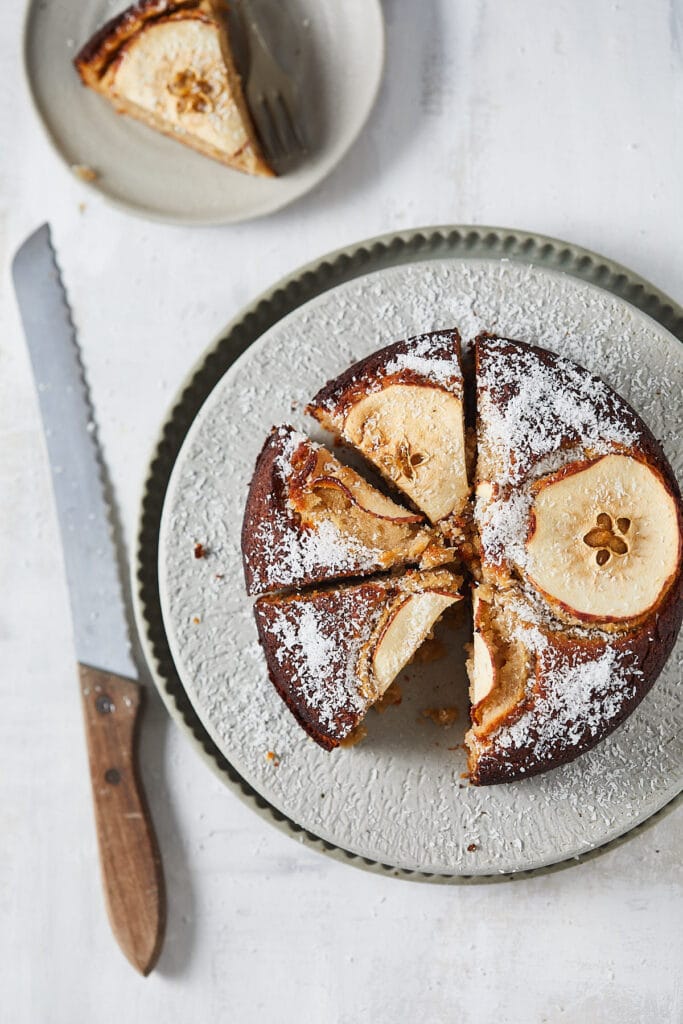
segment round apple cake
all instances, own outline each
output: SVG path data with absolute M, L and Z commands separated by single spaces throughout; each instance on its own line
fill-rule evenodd
M 478 785 L 506 783 L 549 770 L 586 752 L 625 720 L 650 689 L 671 652 L 683 618 L 682 572 L 683 532 L 680 491 L 659 443 L 633 409 L 600 378 L 569 360 L 526 343 L 483 333 L 473 341 L 473 363 L 464 374 L 459 332 L 454 328 L 397 342 L 356 363 L 322 388 L 306 409 L 338 443 L 356 452 L 377 477 L 374 484 L 306 435 L 286 425 L 273 427 L 258 458 L 247 501 L 241 538 L 245 575 L 271 680 L 299 724 L 326 750 L 354 740 L 367 710 L 381 699 L 399 672 L 412 659 L 446 609 L 461 601 L 464 580 L 472 607 L 473 637 L 467 651 L 471 726 L 465 737 L 471 783 Z

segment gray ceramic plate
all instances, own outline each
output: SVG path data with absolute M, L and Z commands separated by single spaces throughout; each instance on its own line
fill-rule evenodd
M 34 102 L 53 144 L 69 165 L 87 165 L 99 174 L 90 186 L 129 211 L 157 220 L 194 225 L 236 222 L 270 213 L 290 203 L 317 185 L 343 157 L 361 130 L 374 103 L 381 78 L 384 56 L 384 28 L 379 0 L 289 0 L 286 5 L 273 0 L 250 0 L 273 40 L 273 49 L 299 87 L 300 118 L 310 151 L 300 165 L 278 179 L 257 179 L 231 170 L 127 118 L 119 117 L 106 101 L 82 86 L 71 61 L 82 44 L 106 21 L 126 5 L 124 0 L 32 0 L 28 10 L 25 35 L 25 64 Z
M 150 480 L 143 517 L 140 548 L 141 616 L 149 650 L 167 694 L 179 698 L 195 736 L 209 737 L 224 769 L 249 792 L 261 795 L 274 814 L 331 847 L 397 870 L 445 878 L 506 876 L 578 857 L 628 831 L 672 800 L 680 790 L 683 770 L 679 684 L 681 643 L 654 690 L 625 726 L 595 751 L 543 777 L 508 786 L 477 789 L 462 782 L 466 686 L 461 649 L 465 632 L 443 630 L 450 651 L 447 659 L 407 669 L 403 704 L 381 716 L 372 714 L 368 739 L 359 747 L 326 755 L 302 734 L 269 686 L 241 577 L 239 534 L 245 493 L 256 453 L 271 422 L 301 421 L 300 408 L 322 382 L 360 356 L 397 337 L 457 323 L 466 338 L 487 327 L 559 350 L 602 374 L 640 410 L 662 440 L 677 471 L 681 469 L 671 412 L 683 386 L 683 349 L 661 325 L 609 291 L 534 263 L 500 258 L 500 252 L 544 259 L 576 266 L 584 258 L 594 270 L 597 259 L 531 236 L 451 232 L 395 237 L 322 263 L 275 293 L 231 330 L 233 342 L 257 340 L 225 373 L 225 342 L 220 342 L 180 401 Z M 420 717 L 422 707 L 459 704 L 459 721 L 442 731 Z M 323 293 L 307 302 L 293 301 L 287 316 L 273 315 L 289 289 L 314 284 Z M 349 272 L 355 260 L 359 272 L 379 262 L 398 263 L 358 277 Z M 150 549 L 149 529 L 163 507 L 160 535 Z M 199 539 L 212 554 L 196 561 L 192 549 Z M 404 264 L 412 250 L 431 259 Z M 208 399 L 197 413 L 201 379 Z M 158 578 L 154 578 L 150 557 L 158 555 Z M 278 768 L 265 756 L 270 749 L 279 756 Z M 190 430 L 180 446 L 181 423 Z M 353 279 L 335 285 L 339 272 Z M 640 287 L 624 273 L 623 285 Z

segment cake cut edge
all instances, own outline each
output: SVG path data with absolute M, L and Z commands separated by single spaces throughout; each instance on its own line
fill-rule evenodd
M 370 708 L 381 699 L 405 665 L 413 658 L 447 608 L 463 599 L 459 591 L 462 579 L 449 569 L 415 570 L 394 577 L 287 595 L 265 595 L 255 601 L 254 612 L 260 641 L 272 684 L 301 727 L 323 748 L 329 751 L 341 745 L 361 723 Z

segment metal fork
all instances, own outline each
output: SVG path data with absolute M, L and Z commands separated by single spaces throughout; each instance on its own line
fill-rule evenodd
M 261 138 L 269 155 L 277 166 L 281 167 L 307 151 L 303 133 L 295 115 L 297 91 L 293 81 L 276 60 L 264 38 L 257 22 L 245 0 L 237 0 L 236 6 L 248 44 L 249 52 L 249 65 L 246 92 L 247 101 Z

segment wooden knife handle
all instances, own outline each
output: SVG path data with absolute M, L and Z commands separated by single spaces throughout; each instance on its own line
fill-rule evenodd
M 165 922 L 165 899 L 162 867 L 153 827 L 138 774 L 136 751 L 137 729 L 142 693 L 139 683 L 79 663 L 80 679 L 100 860 L 107 910 L 113 932 L 123 952 L 134 967 L 144 975 L 149 974 L 157 960 L 162 945 Z

